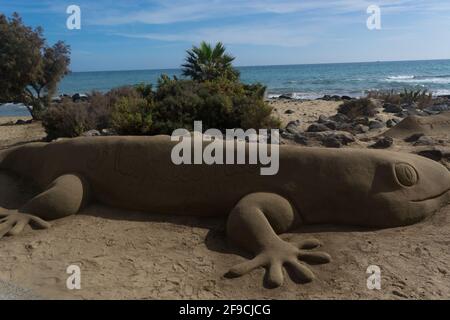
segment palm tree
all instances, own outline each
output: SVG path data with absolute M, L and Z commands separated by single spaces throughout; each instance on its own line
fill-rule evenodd
M 223 78 L 234 81 L 239 78 L 239 72 L 233 68 L 232 63 L 235 59 L 235 57 L 225 53 L 226 49 L 224 45 L 220 42 L 217 43 L 214 48 L 209 44 L 203 41 L 199 47 L 193 46 L 191 50 L 187 50 L 186 63 L 182 65 L 183 69 L 183 75 L 191 77 L 193 80 L 200 81 L 215 80 L 213 79 Z

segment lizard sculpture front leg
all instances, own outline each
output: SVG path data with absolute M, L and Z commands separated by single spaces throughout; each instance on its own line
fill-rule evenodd
M 316 240 L 305 240 L 294 245 L 282 240 L 278 235 L 289 230 L 299 222 L 298 214 L 287 199 L 272 193 L 253 193 L 241 199 L 229 215 L 227 226 L 227 237 L 233 244 L 254 254 L 253 259 L 233 267 L 229 272 L 229 276 L 241 276 L 259 267 L 265 267 L 267 285 L 271 287 L 278 287 L 284 283 L 283 267 L 288 266 L 300 281 L 305 283 L 314 280 L 314 274 L 302 261 L 312 264 L 330 263 L 331 258 L 327 253 L 306 251 L 317 247 L 321 244 Z
M 13 236 L 21 233 L 28 224 L 32 223 L 41 228 L 49 228 L 50 224 L 42 219 L 53 220 L 75 214 L 79 211 L 88 199 L 88 185 L 84 178 L 73 174 L 69 174 L 61 176 L 52 182 L 46 190 L 35 197 L 18 210 L 5 210 L 0 213 L 0 239 L 6 235 Z

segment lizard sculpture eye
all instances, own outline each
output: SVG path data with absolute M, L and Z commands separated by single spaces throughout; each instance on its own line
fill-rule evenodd
M 404 163 L 400 163 L 395 166 L 395 171 L 397 179 L 401 185 L 408 187 L 410 187 L 414 185 L 418 182 L 418 175 L 416 170 L 411 165 Z

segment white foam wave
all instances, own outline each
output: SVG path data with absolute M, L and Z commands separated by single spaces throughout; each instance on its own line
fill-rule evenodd
M 450 77 L 418 77 L 406 78 L 406 76 L 402 78 L 398 77 L 389 77 L 384 81 L 389 82 L 405 83 L 414 84 L 450 84 Z
M 440 90 L 436 90 L 432 91 L 433 95 L 438 96 L 450 95 L 450 89 L 438 89 Z
M 27 108 L 24 104 L 20 103 L 21 104 L 9 103 L 3 103 L 5 104 L 0 104 L 0 107 L 9 108 L 28 109 Z
M 416 77 L 413 75 L 400 75 L 396 76 L 390 76 L 386 79 L 389 80 L 404 80 L 413 79 Z

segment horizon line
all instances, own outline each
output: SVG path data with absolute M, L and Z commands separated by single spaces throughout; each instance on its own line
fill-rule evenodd
M 301 66 L 322 65 L 349 64 L 377 63 L 402 62 L 440 61 L 449 61 L 450 58 L 439 58 L 437 59 L 426 59 L 404 60 L 385 60 L 367 61 L 345 62 L 333 62 L 311 63 L 285 64 L 256 65 L 251 65 L 235 66 L 235 68 L 244 68 L 267 67 L 272 67 L 295 66 Z M 176 71 L 183 69 L 180 67 L 177 68 L 173 67 L 166 68 L 146 69 L 132 69 L 110 70 L 101 70 L 93 71 L 95 70 L 85 71 L 70 71 L 69 73 L 81 73 L 104 72 L 112 72 L 147 71 L 155 71 L 174 70 L 178 70 Z

